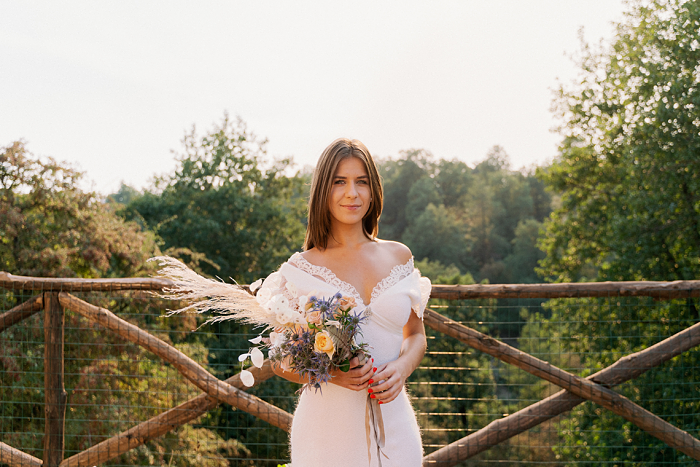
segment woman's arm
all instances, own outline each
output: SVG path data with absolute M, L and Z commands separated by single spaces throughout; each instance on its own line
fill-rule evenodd
M 408 321 L 403 330 L 404 337 L 400 355 L 398 359 L 380 366 L 373 377 L 375 381 L 384 381 L 367 389 L 381 403 L 388 403 L 395 399 L 401 391 L 406 380 L 419 365 L 425 353 L 427 345 L 425 330 L 423 321 L 412 311 Z

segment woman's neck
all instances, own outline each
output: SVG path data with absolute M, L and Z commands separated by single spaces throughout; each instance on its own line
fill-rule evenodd
M 333 223 L 331 230 L 331 234 L 328 239 L 328 243 L 327 248 L 330 249 L 340 248 L 345 249 L 353 249 L 358 248 L 362 245 L 370 241 L 364 233 L 361 223 L 353 225 L 348 225 Z

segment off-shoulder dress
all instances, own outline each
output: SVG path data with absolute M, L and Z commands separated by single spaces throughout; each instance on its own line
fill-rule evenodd
M 403 338 L 403 328 L 413 311 L 421 319 L 430 294 L 431 285 L 429 279 L 421 277 L 420 272 L 414 268 L 413 259 L 394 267 L 388 276 L 378 283 L 372 292 L 370 302 L 366 304 L 353 286 L 339 279 L 330 269 L 312 264 L 297 252 L 275 273 L 265 281 L 262 288 L 292 290 L 297 296 L 314 294 L 328 297 L 339 291 L 355 298 L 357 305 L 356 311 L 360 311 L 368 317 L 363 327 L 361 340 L 370 346 L 370 352 L 377 366 L 399 358 Z M 307 389 L 300 396 L 295 413 L 290 437 L 292 467 L 346 467 L 379 466 L 374 436 L 370 437 L 368 446 L 366 424 L 367 391 L 353 391 L 328 383 L 319 393 Z M 420 467 L 423 453 L 419 428 L 405 387 L 398 397 L 389 403 L 381 405 L 385 436 L 385 445 L 382 451 L 386 456 L 381 456 L 381 467 Z M 264 292 L 276 294 L 276 289 Z M 294 287 L 285 287 L 289 281 Z

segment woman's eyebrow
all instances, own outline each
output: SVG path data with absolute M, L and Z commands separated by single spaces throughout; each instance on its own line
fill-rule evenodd
M 336 175 L 332 178 L 335 179 L 344 179 L 348 178 L 347 176 L 337 175 Z M 355 178 L 362 179 L 367 179 L 370 177 L 367 175 L 361 175 Z

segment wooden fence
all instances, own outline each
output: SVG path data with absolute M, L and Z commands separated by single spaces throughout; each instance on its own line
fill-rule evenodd
M 287 432 L 291 425 L 292 415 L 246 392 L 237 375 L 224 381 L 220 380 L 179 350 L 109 311 L 74 296 L 71 292 L 92 291 L 160 290 L 170 283 L 161 279 L 56 279 L 25 277 L 0 273 L 0 287 L 16 291 L 40 291 L 40 293 L 0 315 L 0 332 L 40 311 L 44 311 L 45 365 L 45 428 L 42 460 L 14 448 L 0 441 L 0 462 L 13 466 L 92 466 L 101 464 L 199 417 L 223 402 L 253 415 Z M 202 391 L 201 395 L 68 458 L 64 458 L 64 442 L 66 399 L 64 384 L 64 314 L 66 308 L 115 333 L 125 340 L 143 347 L 174 367 L 184 377 Z M 513 365 L 562 388 L 560 392 L 506 417 L 494 421 L 483 428 L 426 456 L 422 464 L 448 466 L 457 464 L 571 409 L 585 401 L 591 401 L 633 423 L 641 429 L 694 459 L 700 460 L 700 441 L 678 427 L 672 425 L 613 390 L 615 386 L 630 380 L 700 344 L 700 322 L 642 351 L 625 356 L 610 366 L 586 378 L 579 377 L 446 317 L 427 308 L 424 319 L 426 325 L 506 363 Z M 624 282 L 456 286 L 434 285 L 431 298 L 451 300 L 485 298 L 565 298 L 627 296 L 652 297 L 658 300 L 700 297 L 700 281 L 677 281 L 673 282 Z M 253 370 L 258 385 L 274 375 L 267 360 L 262 368 Z

